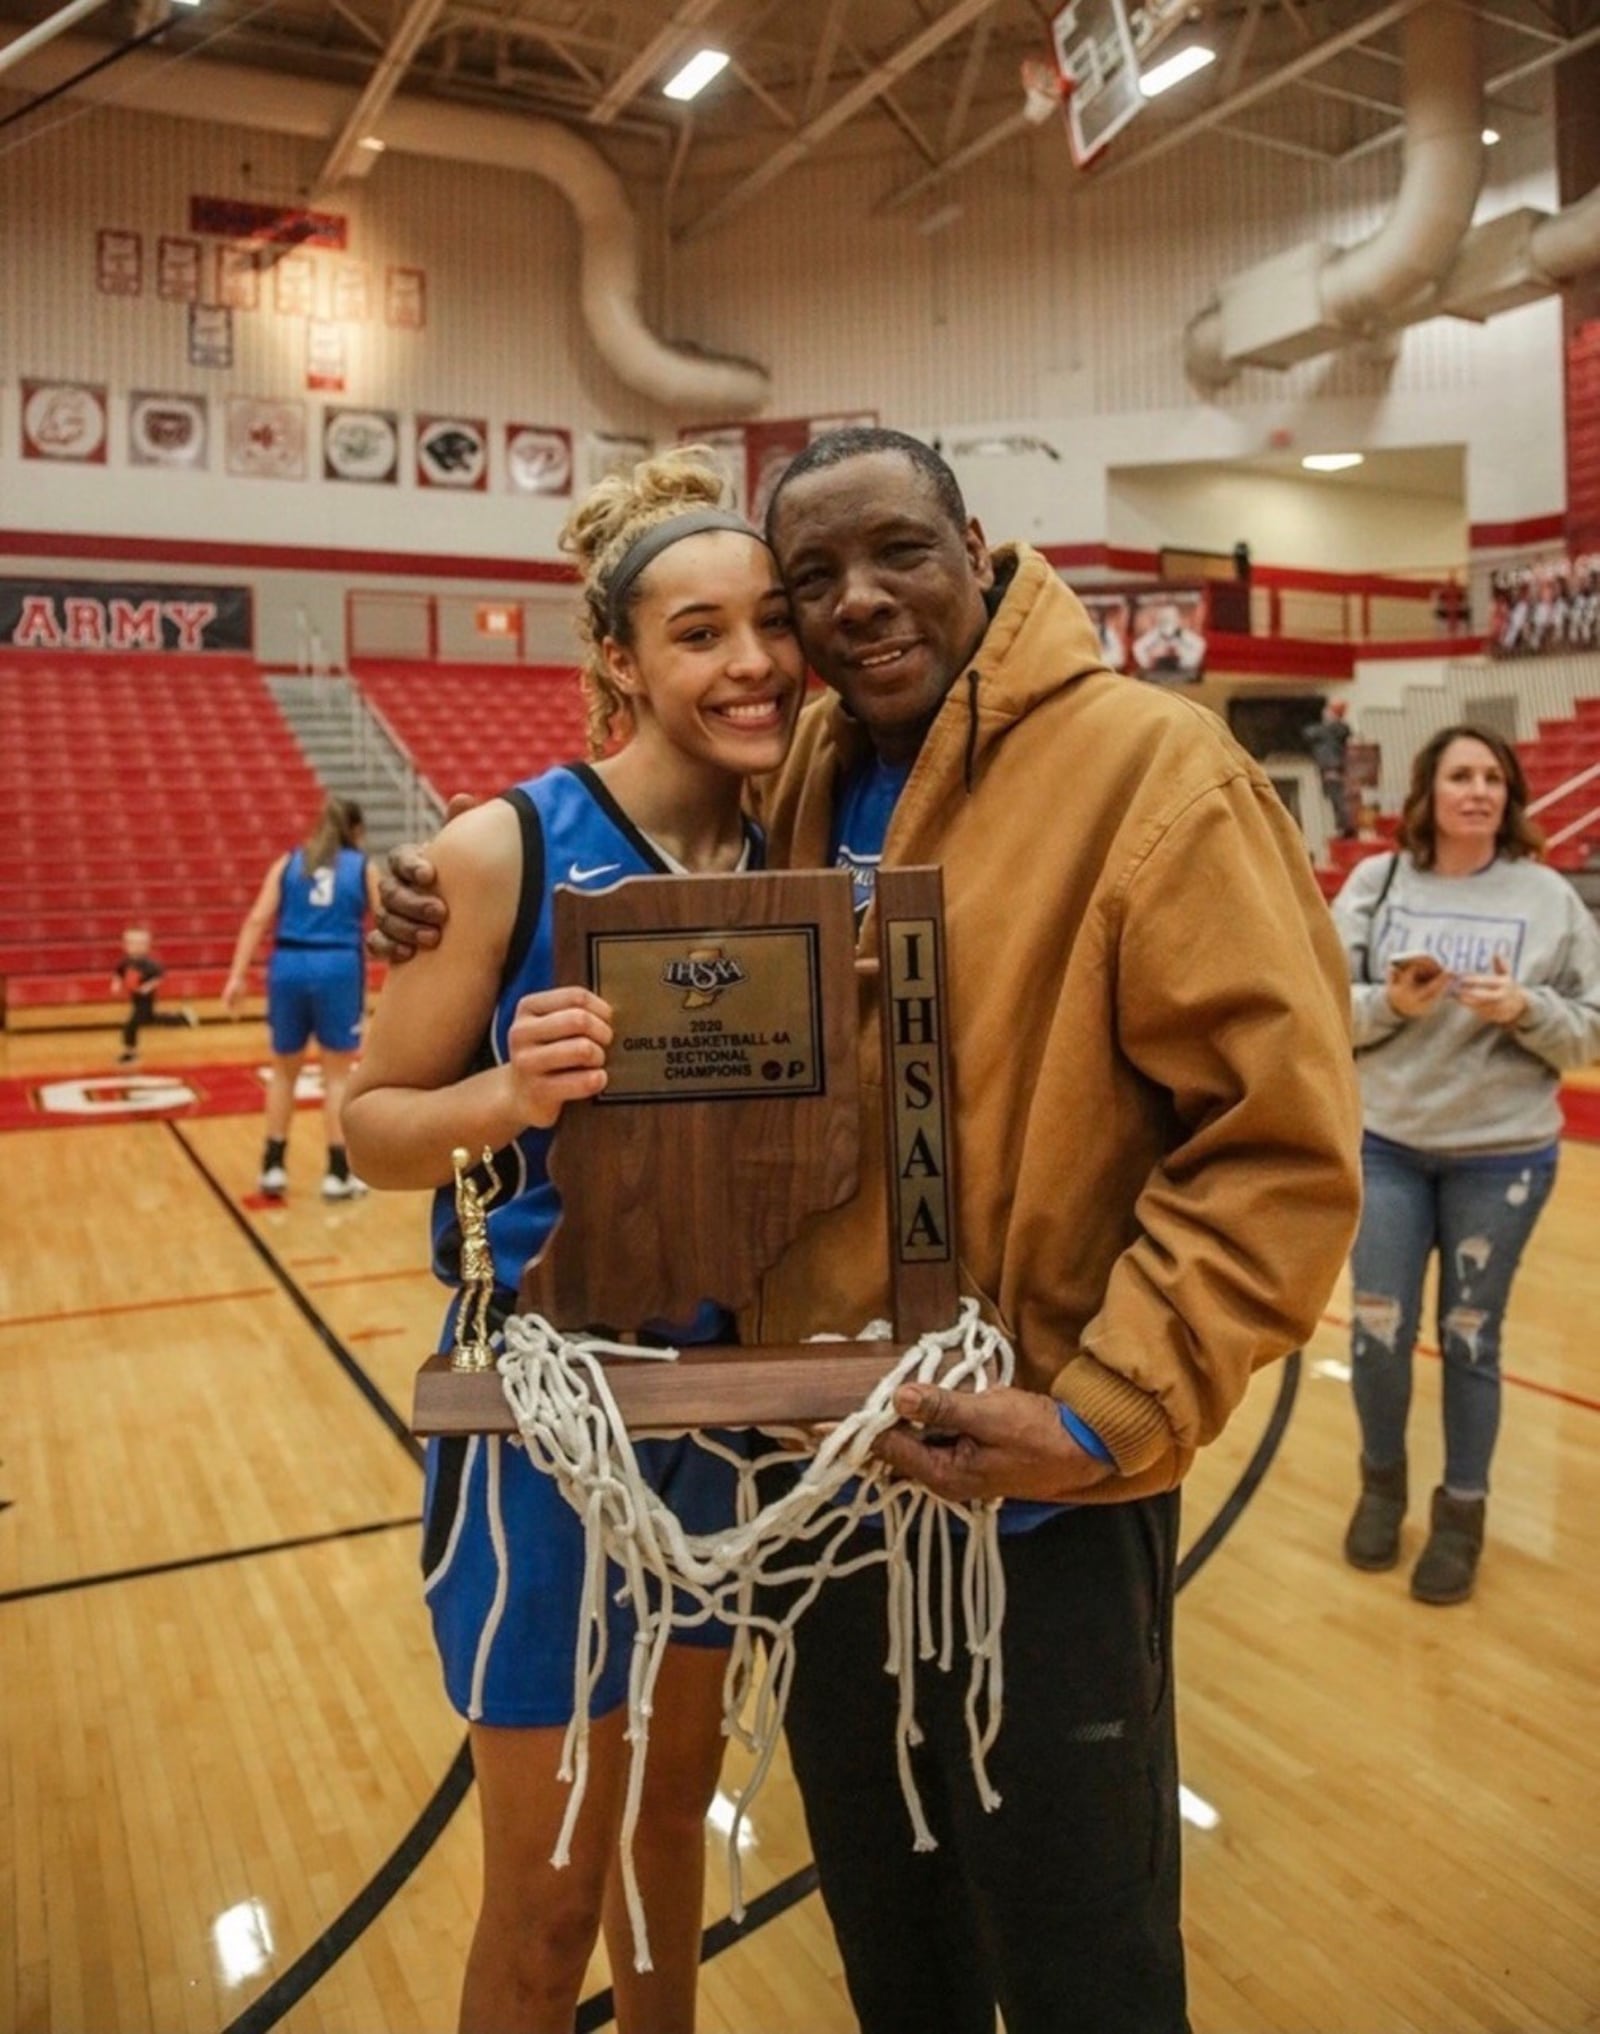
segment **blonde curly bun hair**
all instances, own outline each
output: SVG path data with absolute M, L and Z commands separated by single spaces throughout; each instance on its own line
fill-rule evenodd
M 620 628 L 610 620 L 610 578 L 636 540 L 654 526 L 693 509 L 729 507 L 726 477 L 709 447 L 693 444 L 662 452 L 598 483 L 571 511 L 560 534 L 560 547 L 577 561 L 582 577 L 582 601 L 576 625 L 583 656 L 580 673 L 587 708 L 587 736 L 590 754 L 596 758 L 634 726 L 631 704 L 615 685 L 600 647 L 608 634 L 625 644 L 631 641 L 631 620 L 625 612 Z

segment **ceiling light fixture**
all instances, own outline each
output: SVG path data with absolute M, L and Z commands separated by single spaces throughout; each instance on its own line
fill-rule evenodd
M 1302 468 L 1317 473 L 1334 473 L 1360 466 L 1364 463 L 1364 455 L 1358 452 L 1344 452 L 1308 455 L 1302 458 Z
M 1484 146 L 1495 146 L 1501 138 L 1499 131 L 1491 127 L 1486 127 L 1482 130 L 1481 139 Z
M 1155 98 L 1211 64 L 1215 59 L 1215 51 L 1202 45 L 1191 45 L 1142 74 L 1139 80 L 1139 91 L 1144 98 Z
M 358 146 L 374 154 L 383 152 L 387 144 L 379 137 L 371 135 L 360 138 Z
M 664 95 L 671 99 L 685 102 L 694 99 L 730 62 L 727 52 L 706 48 L 697 52 L 663 87 Z

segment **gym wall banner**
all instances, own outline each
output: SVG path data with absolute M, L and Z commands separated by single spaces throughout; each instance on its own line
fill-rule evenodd
M 249 587 L 142 582 L 79 581 L 0 578 L 0 647 L 37 650 L 249 654 L 253 648 L 253 597 Z
M 1102 658 L 1109 669 L 1154 682 L 1169 684 L 1195 684 L 1204 678 L 1210 631 L 1209 587 L 1165 585 L 1101 586 L 1083 591 L 1080 596 L 1099 637 Z
M 1487 646 L 1491 657 L 1504 658 L 1556 653 L 1590 652 L 1600 648 L 1600 551 L 1583 555 L 1557 554 L 1517 566 L 1497 568 L 1490 577 L 1491 610 L 1487 628 Z

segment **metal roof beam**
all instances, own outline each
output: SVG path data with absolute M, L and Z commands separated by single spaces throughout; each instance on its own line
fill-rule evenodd
M 679 238 L 696 239 L 741 208 L 810 153 L 822 142 L 957 34 L 997 4 L 999 0 L 958 0 L 948 9 L 817 116 L 718 201 L 685 228 Z
M 681 53 L 697 27 L 715 12 L 720 0 L 681 0 L 670 19 L 604 90 L 588 116 L 592 124 L 604 126 L 609 124 L 658 73 Z
M 315 183 L 319 190 L 328 188 L 349 176 L 365 174 L 371 168 L 375 152 L 360 145 L 374 129 L 444 8 L 444 0 L 410 0 L 390 41 L 329 152 Z
M 1527 78 L 1563 62 L 1600 42 L 1600 24 L 1581 34 L 1561 42 L 1558 46 L 1544 49 L 1536 56 L 1520 63 L 1487 80 L 1484 89 L 1485 102 Z M 1341 163 L 1348 163 L 1400 143 L 1404 133 L 1403 126 L 1397 125 L 1352 146 L 1336 159 Z

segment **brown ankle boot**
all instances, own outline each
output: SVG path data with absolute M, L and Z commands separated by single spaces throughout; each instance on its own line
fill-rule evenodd
M 1467 1600 L 1473 1592 L 1477 1567 L 1482 1551 L 1486 1513 L 1486 1499 L 1457 1499 L 1440 1487 L 1432 1493 L 1431 1532 L 1411 1576 L 1411 1596 L 1424 1603 L 1448 1606 Z
M 1344 1552 L 1347 1562 L 1360 1569 L 1375 1572 L 1392 1569 L 1399 1561 L 1401 1525 L 1408 1501 L 1407 1467 L 1404 1461 L 1387 1469 L 1374 1469 L 1363 1459 L 1361 1463 L 1362 1492 L 1345 1537 Z

